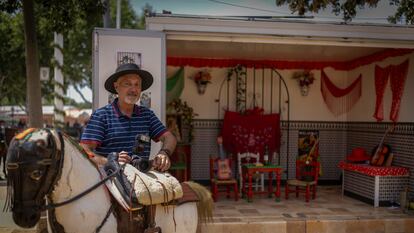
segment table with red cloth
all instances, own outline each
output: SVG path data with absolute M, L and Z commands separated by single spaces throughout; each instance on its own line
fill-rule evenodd
M 340 168 L 346 170 L 358 172 L 371 176 L 404 176 L 409 175 L 409 169 L 404 167 L 393 166 L 387 167 L 376 166 L 372 166 L 365 164 L 350 163 L 342 161 L 341 161 L 338 166 Z
M 353 197 L 372 204 L 376 207 L 389 205 L 398 200 L 400 193 L 409 183 L 409 168 L 394 166 L 387 167 L 373 166 L 366 164 L 349 163 L 342 160 L 337 166 L 342 169 L 343 173 L 342 188 L 343 194 Z

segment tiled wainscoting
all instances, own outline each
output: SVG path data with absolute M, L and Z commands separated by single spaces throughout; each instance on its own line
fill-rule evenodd
M 385 143 L 391 146 L 394 157 L 392 165 L 405 167 L 409 168 L 410 172 L 409 185 L 411 198 L 414 198 L 414 123 L 399 123 L 395 128 L 393 132 L 388 135 L 385 140 Z M 348 123 L 347 136 L 347 152 L 350 153 L 353 147 L 363 147 L 370 153 L 373 149 L 380 141 L 390 124 L 384 123 Z
M 280 163 L 286 169 L 287 167 L 289 178 L 294 177 L 295 161 L 298 151 L 298 134 L 299 130 L 318 130 L 320 139 L 320 149 L 322 172 L 321 180 L 332 181 L 340 180 L 341 175 L 341 171 L 337 166 L 339 162 L 345 158 L 347 154 L 351 153 L 352 148 L 359 147 L 365 148 L 369 153 L 380 141 L 389 124 L 385 123 L 357 122 L 315 122 L 291 121 L 288 126 L 287 122 L 282 122 L 282 130 Z M 216 137 L 220 132 L 222 120 L 195 120 L 194 125 L 192 148 L 192 171 L 191 178 L 195 180 L 209 180 L 208 163 L 208 159 L 210 155 L 217 154 L 218 149 L 216 143 Z M 385 143 L 391 145 L 394 155 L 394 160 L 393 165 L 407 167 L 414 172 L 414 123 L 399 123 L 393 132 L 386 138 Z M 411 172 L 410 183 L 411 191 L 414 191 L 414 173 Z M 286 179 L 286 173 L 281 179 Z M 286 147 L 289 142 L 289 148 Z

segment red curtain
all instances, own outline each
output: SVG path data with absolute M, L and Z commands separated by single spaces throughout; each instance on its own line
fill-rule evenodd
M 378 122 L 383 120 L 383 98 L 385 90 L 386 85 L 387 85 L 390 69 L 388 67 L 384 68 L 382 68 L 377 65 L 375 67 L 375 81 L 376 101 L 376 105 L 374 115 Z
M 269 152 L 278 151 L 280 144 L 280 129 L 279 114 L 272 114 L 260 115 L 258 114 L 242 115 L 236 112 L 226 111 L 225 113 L 222 130 L 223 144 L 226 150 L 234 154 L 241 152 L 246 152 L 259 153 L 263 155 L 266 144 L 268 146 Z
M 378 121 L 382 121 L 384 113 L 383 106 L 383 100 L 385 89 L 387 85 L 388 79 L 390 79 L 392 95 L 392 104 L 390 114 L 390 120 L 394 122 L 398 121 L 401 100 L 403 93 L 408 72 L 409 61 L 408 59 L 402 63 L 398 65 L 392 65 L 382 68 L 377 65 L 375 67 L 375 78 L 376 100 L 376 104 L 374 116 Z
M 407 77 L 409 64 L 409 60 L 406 60 L 406 61 L 399 65 L 395 66 L 392 67 L 391 72 L 391 82 L 392 100 L 392 104 L 390 114 L 390 120 L 394 122 L 397 122 L 399 116 L 399 112 L 401 100 L 405 85 L 405 82 Z

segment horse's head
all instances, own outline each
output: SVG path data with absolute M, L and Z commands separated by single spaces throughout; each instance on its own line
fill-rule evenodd
M 8 186 L 9 189 L 8 194 L 9 195 L 7 205 L 12 209 L 14 222 L 22 227 L 32 227 L 39 221 L 41 211 L 45 208 L 45 196 L 51 191 L 58 176 L 63 158 L 60 148 L 61 147 L 59 138 L 62 136 L 52 133 L 50 129 L 29 129 L 15 136 L 10 144 L 7 156 Z

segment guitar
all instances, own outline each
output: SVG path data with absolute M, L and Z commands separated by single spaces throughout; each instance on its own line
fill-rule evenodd
M 385 139 L 389 133 L 393 131 L 395 127 L 395 125 L 390 125 L 392 126 L 388 127 L 384 134 L 371 159 L 370 164 L 370 165 L 377 166 L 383 166 L 385 161 L 386 161 L 388 156 L 390 152 L 390 148 L 384 144 Z
M 223 140 L 221 136 L 220 135 L 217 139 L 217 141 L 219 148 L 219 153 L 220 157 L 217 161 L 217 178 L 221 180 L 230 179 L 231 177 L 231 173 L 232 173 L 230 165 L 230 160 L 227 158 L 226 157 L 223 146 Z

